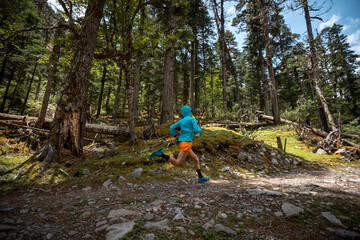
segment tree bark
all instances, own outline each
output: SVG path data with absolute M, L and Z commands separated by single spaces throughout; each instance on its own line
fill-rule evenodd
M 120 70 L 119 75 L 117 87 L 115 95 L 114 107 L 113 112 L 113 119 L 116 120 L 118 119 L 120 114 L 119 113 L 120 94 L 122 79 L 122 69 L 120 65 Z
M 23 114 L 26 108 L 26 106 L 28 99 L 31 89 L 32 84 L 35 76 L 36 70 L 38 63 L 36 60 L 32 76 L 30 80 L 29 86 L 28 89 L 23 105 L 22 109 L 21 114 Z
M 135 71 L 134 91 L 134 109 L 135 121 L 137 121 L 139 112 L 138 105 L 139 101 L 139 97 L 141 78 L 141 70 L 143 56 L 143 52 L 140 50 L 139 49 L 136 56 Z M 139 36 L 141 40 L 144 34 L 144 30 L 143 27 L 145 19 L 145 14 L 144 9 L 142 9 L 139 30 Z
M 162 99 L 161 123 L 169 123 L 174 121 L 174 103 L 173 88 L 174 70 L 175 52 L 174 54 L 175 40 L 176 20 L 175 5 L 173 0 L 171 0 L 168 7 L 168 11 L 167 28 L 169 38 L 171 39 L 165 53 L 164 74 L 164 79 Z
M 263 85 L 263 90 L 262 88 L 264 99 L 264 104 L 265 114 L 270 115 L 271 115 L 269 97 L 269 83 L 268 79 L 266 75 L 265 68 L 264 60 L 262 56 L 262 51 L 260 51 L 259 57 L 261 73 L 261 77 Z
M 41 87 L 42 78 L 40 74 L 39 76 L 38 83 L 36 90 L 34 101 L 36 102 L 38 100 Z
M 190 65 L 190 106 L 193 110 L 194 106 L 194 96 L 195 78 L 195 43 L 193 39 L 191 42 L 191 48 Z
M 74 55 L 66 78 L 66 82 L 58 105 L 50 132 L 49 143 L 49 148 L 56 148 L 57 155 L 61 156 L 64 149 L 70 148 L 71 154 L 80 158 L 83 151 L 83 140 L 85 129 L 87 106 L 87 98 L 89 81 L 89 77 L 93 59 L 95 46 L 96 46 L 97 36 L 105 0 L 89 0 L 82 26 L 79 38 L 76 44 Z M 44 156 L 44 161 L 50 161 L 57 157 L 48 155 L 50 157 Z M 43 149 L 44 153 L 48 150 Z
M 54 45 L 51 53 L 48 72 L 48 79 L 41 107 L 40 114 L 37 124 L 38 129 L 39 127 L 40 129 L 46 116 L 46 114 L 53 85 L 56 72 L 57 60 L 59 56 L 60 50 L 60 46 L 58 42 L 57 44 L 57 41 L 60 36 L 60 32 L 58 29 L 55 33 L 54 40 Z
M 99 98 L 97 111 L 96 118 L 99 118 L 101 111 L 102 101 L 104 92 L 104 88 L 106 80 L 107 68 L 107 63 L 105 62 L 104 64 L 102 77 L 100 93 L 99 94 Z
M 332 131 L 336 131 L 337 129 L 336 125 L 328 106 L 325 98 L 322 92 L 320 84 L 320 74 L 318 66 L 318 61 L 316 51 L 314 44 L 314 40 L 312 31 L 311 20 L 309 12 L 308 2 L 309 1 L 305 0 L 303 2 L 303 6 L 305 14 L 305 18 L 307 27 L 308 37 L 311 55 L 311 58 L 313 74 L 315 86 L 316 96 L 317 94 L 318 103 L 320 103 L 319 108 L 320 112 L 320 114 L 323 110 L 327 116 L 329 122 L 331 127 Z M 324 126 L 324 120 L 323 122 L 322 120 L 323 124 Z
M 5 70 L 7 63 L 8 59 L 8 55 L 6 53 L 2 63 L 0 74 L 0 85 L 3 81 Z
M 4 112 L 5 107 L 8 93 L 9 93 L 9 89 L 11 85 L 11 83 L 14 77 L 15 73 L 15 71 L 16 67 L 14 66 L 13 65 L 10 75 L 7 85 L 7 86 L 4 93 L 3 98 L 2 104 L 1 104 L 0 108 L 0 112 Z
M 277 126 L 277 124 L 281 124 L 280 118 L 280 114 L 278 102 L 278 101 L 275 78 L 272 59 L 271 42 L 269 35 L 268 19 L 265 1 L 261 0 L 261 6 L 262 24 L 262 28 L 265 41 L 266 57 L 266 61 L 268 69 L 269 79 L 269 83 L 270 95 L 272 103 L 273 114 L 274 118 L 274 122 Z

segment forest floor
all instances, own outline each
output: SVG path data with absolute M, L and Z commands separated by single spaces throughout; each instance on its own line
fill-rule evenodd
M 159 147 L 164 147 L 168 153 L 177 154 L 177 145 L 165 140 L 159 145 L 157 140 L 148 141 L 146 145 L 134 147 L 134 151 L 125 151 L 130 148 L 125 144 L 115 149 L 109 142 L 106 147 L 94 146 L 87 149 L 88 159 L 70 166 L 56 165 L 42 177 L 32 177 L 38 170 L 38 164 L 33 164 L 19 174 L 15 173 L 1 179 L 0 192 L 0 239 L 202 239 L 360 239 L 360 171 L 359 162 L 349 162 L 337 155 L 313 154 L 309 145 L 296 139 L 290 129 L 269 128 L 256 132 L 257 136 L 246 137 L 221 128 L 206 130 L 199 139 L 194 142 L 194 150 L 200 157 L 204 175 L 212 177 L 209 182 L 199 184 L 191 161 L 187 160 L 183 167 L 174 167 L 156 158 L 148 159 L 150 152 Z M 288 138 L 287 154 L 270 145 L 273 134 Z M 12 155 L 8 152 L 7 156 L 0 157 L 0 165 L 8 168 L 9 159 L 14 161 L 16 154 Z M 24 159 L 30 155 L 24 154 Z

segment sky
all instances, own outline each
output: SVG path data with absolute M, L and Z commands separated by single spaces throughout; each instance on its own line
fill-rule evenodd
M 325 9 L 331 9 L 320 16 L 323 20 L 323 22 L 316 19 L 312 21 L 313 34 L 320 33 L 323 28 L 330 27 L 335 23 L 338 24 L 343 25 L 343 34 L 347 35 L 348 42 L 355 53 L 360 55 L 360 0 L 326 0 L 322 1 L 318 0 L 319 3 L 325 2 Z M 299 10 L 295 12 L 286 9 L 283 14 L 285 19 L 285 22 L 293 33 L 297 33 L 301 35 L 303 39 L 307 36 L 307 32 L 305 19 L 303 11 Z M 239 48 L 241 48 L 243 44 L 245 35 L 244 33 L 236 33 L 237 29 L 231 26 L 231 19 L 236 15 L 235 10 L 236 1 L 228 2 L 226 8 L 226 15 L 228 18 L 227 29 L 235 33 Z M 311 16 L 315 14 L 314 12 L 310 12 Z M 315 0 L 309 0 L 310 4 Z

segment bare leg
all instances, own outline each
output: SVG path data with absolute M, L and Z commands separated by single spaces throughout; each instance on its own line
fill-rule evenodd
M 194 160 L 195 165 L 195 169 L 198 170 L 200 170 L 200 161 L 198 156 L 191 150 L 189 153 L 189 157 Z
M 180 151 L 178 156 L 176 160 L 175 158 L 170 156 L 169 160 L 172 164 L 176 166 L 180 166 L 184 161 L 189 154 L 189 152 L 184 151 Z

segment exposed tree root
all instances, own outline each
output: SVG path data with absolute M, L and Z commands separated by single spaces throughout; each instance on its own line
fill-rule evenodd
M 48 142 L 43 148 L 34 154 L 28 159 L 14 168 L 4 171 L 0 172 L 0 176 L 3 176 L 13 172 L 13 171 L 17 170 L 21 168 L 27 164 L 37 162 L 35 161 L 42 162 L 43 162 L 43 165 L 41 171 L 39 175 L 40 177 L 48 168 L 50 163 L 56 161 L 57 157 L 56 149 Z
M 327 152 L 329 154 L 334 152 L 343 146 L 342 142 L 341 144 L 340 134 L 340 130 L 338 129 L 335 130 L 330 132 L 323 141 L 319 142 L 316 147 L 311 151 L 313 152 L 317 152 L 320 148 Z

